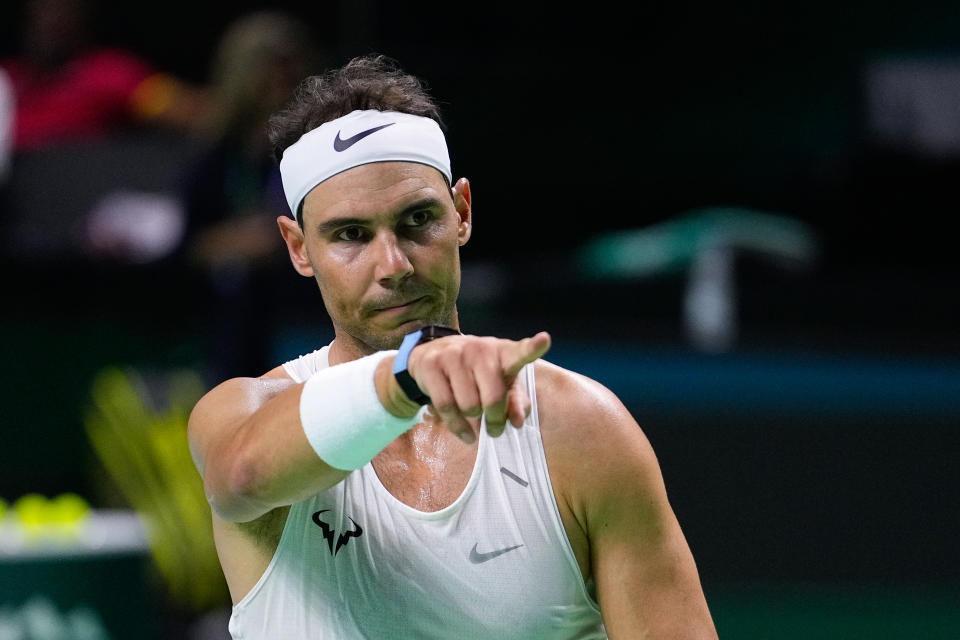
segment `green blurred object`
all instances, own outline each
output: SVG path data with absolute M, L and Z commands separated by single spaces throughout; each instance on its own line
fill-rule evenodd
M 815 260 L 818 250 L 815 235 L 809 225 L 785 216 L 737 207 L 708 207 L 689 211 L 671 220 L 644 228 L 604 234 L 592 239 L 582 246 L 576 258 L 576 267 L 581 277 L 588 281 L 628 281 L 684 271 L 687 275 L 684 296 L 683 320 L 689 341 L 699 350 L 717 353 L 732 350 L 738 337 L 738 300 L 735 264 L 738 253 L 750 253 L 787 267 L 805 267 Z
M 106 368 L 96 376 L 92 389 L 92 405 L 85 419 L 86 430 L 96 453 L 113 480 L 144 522 L 153 558 L 175 601 L 191 612 L 200 612 L 229 603 L 229 597 L 213 541 L 210 509 L 204 493 L 201 479 L 194 466 L 187 443 L 187 423 L 191 409 L 204 390 L 200 376 L 189 370 L 165 374 L 160 381 L 166 396 L 165 402 L 158 402 L 152 395 L 143 375 L 131 369 Z
M 762 253 L 787 261 L 804 263 L 815 257 L 817 249 L 814 233 L 806 223 L 781 215 L 736 207 L 708 207 L 690 211 L 674 219 L 643 228 L 609 233 L 594 237 L 580 249 L 577 259 L 579 270 L 588 277 L 602 279 L 636 278 L 686 270 L 702 251 L 718 245 Z

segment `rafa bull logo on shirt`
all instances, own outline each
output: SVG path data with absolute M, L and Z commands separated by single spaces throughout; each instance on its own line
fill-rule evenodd
M 350 538 L 362 536 L 363 530 L 361 526 L 348 516 L 347 517 L 355 528 L 351 531 L 347 531 L 342 533 L 337 537 L 336 546 L 334 546 L 334 537 L 335 531 L 331 525 L 321 519 L 320 515 L 331 510 L 324 509 L 314 513 L 312 517 L 315 524 L 320 527 L 327 542 L 332 556 L 335 556 L 342 547 L 346 545 Z

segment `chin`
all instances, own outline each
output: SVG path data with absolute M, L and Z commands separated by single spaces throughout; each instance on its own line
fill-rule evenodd
M 398 349 L 405 335 L 419 328 L 423 324 L 418 324 L 415 326 L 406 324 L 395 329 L 374 333 L 368 333 L 363 336 L 363 342 L 376 351 L 393 350 Z

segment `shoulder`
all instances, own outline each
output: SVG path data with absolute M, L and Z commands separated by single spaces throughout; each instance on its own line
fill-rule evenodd
M 188 438 L 195 461 L 201 470 L 202 451 L 218 436 L 228 435 L 229 425 L 237 425 L 255 412 L 270 398 L 294 385 L 295 381 L 289 376 L 281 365 L 260 376 L 252 378 L 232 378 L 220 383 L 203 395 L 193 408 L 188 421 Z
M 580 519 L 587 520 L 587 513 L 623 496 L 623 486 L 627 484 L 640 491 L 658 491 L 662 482 L 658 461 L 651 445 L 643 431 L 629 410 L 613 392 L 596 380 L 542 360 L 535 365 L 537 403 L 540 428 L 555 489 L 562 493 Z
M 656 455 L 640 427 L 620 400 L 599 382 L 544 362 L 537 366 L 537 402 L 545 453 L 559 504 L 561 498 L 577 520 L 570 541 L 586 551 L 604 621 L 610 636 L 717 638 L 693 558 L 668 499 Z
M 593 379 L 544 360 L 538 360 L 535 365 L 535 371 L 537 402 L 542 424 L 546 424 L 548 429 L 566 432 L 573 430 L 579 438 L 586 434 L 608 438 L 634 438 L 642 436 L 642 431 L 627 408 L 613 392 L 601 383 Z
M 223 410 L 222 403 L 236 404 L 238 400 L 245 399 L 258 406 L 264 400 L 296 383 L 283 366 L 279 366 L 258 377 L 239 377 L 226 380 L 218 384 L 208 391 L 198 402 L 194 408 L 193 415 L 201 416 L 211 410 Z M 241 403 L 236 409 L 242 411 L 246 403 Z
M 221 405 L 226 402 L 235 405 L 235 409 L 242 412 L 247 403 L 236 405 L 237 401 L 245 399 L 256 405 L 262 404 L 262 400 L 270 397 L 296 383 L 281 365 L 258 377 L 239 377 L 226 380 L 220 383 L 211 389 L 202 397 L 194 408 L 193 414 L 202 415 L 208 411 L 225 409 Z

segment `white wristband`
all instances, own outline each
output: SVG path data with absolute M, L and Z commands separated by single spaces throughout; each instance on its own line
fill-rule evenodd
M 379 399 L 374 380 L 374 373 L 380 361 L 397 353 L 396 351 L 383 351 L 372 355 L 321 370 L 311 376 L 304 385 L 300 401 L 300 418 L 306 436 L 317 455 L 327 464 L 340 470 L 356 470 L 368 462 L 398 436 L 420 422 L 424 408 L 411 418 L 399 418 L 387 411 Z

